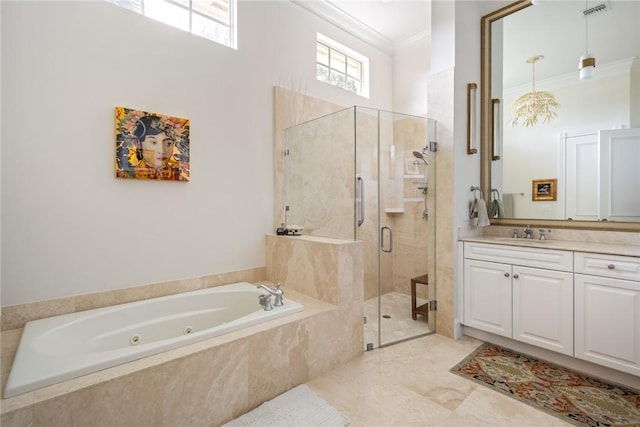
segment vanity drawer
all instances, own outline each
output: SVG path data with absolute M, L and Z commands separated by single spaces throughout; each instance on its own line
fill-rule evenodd
M 569 251 L 535 248 L 496 244 L 488 244 L 472 242 L 465 242 L 464 247 L 464 258 L 495 262 L 516 265 L 571 272 L 573 271 L 573 253 Z
M 640 257 L 634 257 L 610 255 L 590 253 L 575 252 L 574 256 L 575 272 L 584 274 L 636 281 L 640 281 Z

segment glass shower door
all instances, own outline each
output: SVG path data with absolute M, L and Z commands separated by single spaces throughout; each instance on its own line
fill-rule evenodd
M 429 119 L 390 112 L 379 112 L 378 168 L 379 268 L 379 345 L 383 346 L 433 332 L 435 328 L 435 315 L 430 312 L 434 289 L 429 279 L 429 254 L 430 237 L 429 200 L 429 174 L 434 171 L 433 155 L 427 149 L 429 138 Z

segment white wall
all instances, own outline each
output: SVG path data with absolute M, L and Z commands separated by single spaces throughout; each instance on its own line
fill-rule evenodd
M 273 127 L 272 88 L 276 84 L 345 106 L 355 104 L 392 110 L 392 59 L 290 3 L 281 1 L 239 2 L 239 49 L 235 51 L 180 31 L 104 2 L 68 2 L 2 2 L 2 305 L 9 305 L 262 266 L 264 262 L 264 234 L 273 231 Z M 191 183 L 114 179 L 114 107 L 119 105 L 191 119 Z M 315 81 L 315 42 L 316 30 L 370 57 L 372 86 L 370 101 Z
M 428 76 L 430 69 L 429 38 L 426 34 L 421 37 L 411 42 L 398 47 L 394 50 L 393 61 L 393 101 L 394 111 L 407 114 L 422 116 L 428 116 L 427 101 L 427 86 Z

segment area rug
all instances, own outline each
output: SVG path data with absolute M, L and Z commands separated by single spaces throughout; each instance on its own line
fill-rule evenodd
M 449 371 L 472 380 L 578 426 L 640 426 L 640 392 L 624 386 L 608 384 L 600 380 L 486 342 L 465 359 Z
M 257 408 L 224 425 L 224 427 L 341 427 L 349 425 L 349 419 L 327 403 L 305 385 L 302 384 L 282 394 L 270 401 L 265 402 Z

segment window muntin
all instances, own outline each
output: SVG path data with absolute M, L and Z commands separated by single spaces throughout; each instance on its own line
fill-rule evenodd
M 203 37 L 232 48 L 237 48 L 236 37 L 236 18 L 235 13 L 237 0 L 105 0 L 114 4 L 139 13 L 185 31 Z
M 368 97 L 368 85 L 367 81 L 368 73 L 368 59 L 362 55 L 318 33 L 316 48 L 316 76 L 317 80 L 326 82 L 363 96 Z

